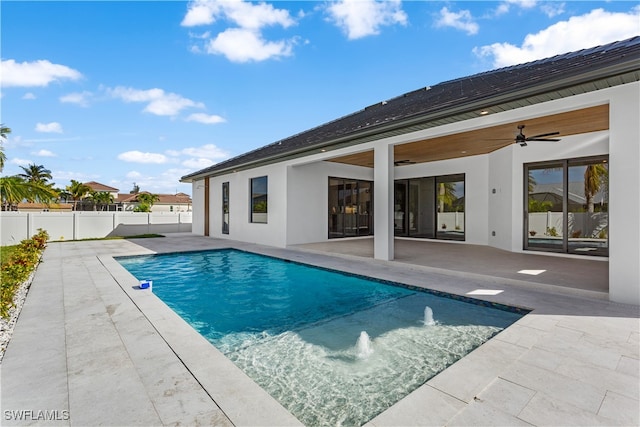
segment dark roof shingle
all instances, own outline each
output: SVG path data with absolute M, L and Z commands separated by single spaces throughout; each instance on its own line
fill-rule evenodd
M 182 177 L 184 181 L 193 177 L 226 170 L 262 160 L 286 155 L 297 151 L 321 147 L 343 137 L 355 137 L 370 131 L 374 132 L 395 123 L 402 123 L 418 117 L 440 113 L 445 114 L 453 108 L 477 108 L 479 103 L 486 102 L 488 107 L 495 96 L 517 95 L 528 90 L 527 96 L 535 95 L 535 89 L 540 86 L 540 93 L 549 90 L 549 85 L 556 85 L 555 91 L 566 85 L 575 85 L 599 78 L 610 68 L 630 64 L 631 69 L 640 69 L 640 35 L 630 39 L 592 48 L 564 54 L 523 64 L 506 67 L 440 83 L 434 86 L 422 88 L 370 106 L 364 109 L 259 148 Z

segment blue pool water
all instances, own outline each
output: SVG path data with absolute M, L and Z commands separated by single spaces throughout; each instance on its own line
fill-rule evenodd
M 362 425 L 521 317 L 525 313 L 478 305 L 417 290 L 235 250 L 210 251 L 118 258 L 119 262 L 139 280 L 153 280 L 153 292 L 306 425 Z

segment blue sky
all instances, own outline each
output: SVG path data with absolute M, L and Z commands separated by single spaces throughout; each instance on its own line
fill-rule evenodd
M 183 1 L 41 2 L 3 0 L 0 4 L 1 22 L 1 122 L 13 130 L 3 145 L 7 159 L 2 175 L 21 173 L 20 167 L 34 162 L 51 170 L 56 187 L 63 188 L 72 180 L 97 181 L 128 193 L 136 182 L 142 190 L 158 193 L 191 192 L 190 185 L 178 183 L 181 176 L 412 90 L 484 71 L 590 47 L 640 34 L 640 7 L 638 2 L 517 1 L 467 2 L 345 0 L 328 2 L 306 1 L 245 2 L 241 1 Z

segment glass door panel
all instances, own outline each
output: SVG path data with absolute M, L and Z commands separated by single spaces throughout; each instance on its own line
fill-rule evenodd
M 357 181 L 346 180 L 344 186 L 344 228 L 344 233 L 345 237 L 357 236 Z
M 570 253 L 608 256 L 608 164 L 605 160 L 585 160 L 568 162 L 568 226 L 567 230 L 568 244 L 568 252 Z
M 407 203 L 407 181 L 396 181 L 394 184 L 394 235 L 399 236 L 407 236 L 407 221 L 406 217 Z
M 540 166 L 531 166 L 527 168 L 527 194 L 527 233 L 526 248 L 533 249 L 541 249 L 549 251 L 564 251 L 564 245 L 563 235 L 565 223 L 563 214 L 565 201 L 564 196 L 565 192 L 564 183 L 564 170 L 563 163 L 557 164 L 547 164 Z
M 423 238 L 435 238 L 435 193 L 434 189 L 435 181 L 433 177 L 424 178 L 412 179 L 409 182 L 408 220 L 408 232 L 409 236 Z
M 436 236 L 438 239 L 461 240 L 465 240 L 465 188 L 464 175 L 451 175 L 449 176 L 436 177 L 436 187 L 435 185 L 437 209 Z
M 344 200 L 342 195 L 343 193 L 343 180 L 339 179 L 329 178 L 328 205 L 329 209 L 328 216 L 329 225 L 328 223 L 329 238 L 338 237 L 343 237 L 343 224 Z
M 359 181 L 358 184 L 357 217 L 358 235 L 370 235 L 373 231 L 373 225 L 371 220 L 371 216 L 373 207 L 372 200 L 372 183 L 364 181 Z

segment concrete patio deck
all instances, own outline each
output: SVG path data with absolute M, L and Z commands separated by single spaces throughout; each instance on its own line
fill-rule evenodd
M 507 256 L 501 251 L 475 253 L 480 262 L 470 260 L 463 245 L 418 246 L 396 241 L 397 262 L 377 261 L 367 257 L 367 240 L 344 241 L 327 249 L 311 245 L 281 249 L 181 234 L 154 239 L 49 243 L 0 368 L 2 425 L 299 425 L 298 421 L 149 291 L 137 289 L 137 282 L 112 256 L 232 247 L 329 268 L 463 295 L 483 290 L 502 291 L 495 295 L 473 295 L 482 299 L 529 308 L 532 312 L 369 422 L 369 426 L 428 425 L 636 425 L 640 424 L 640 307 L 605 301 L 606 289 L 599 277 L 606 277 L 607 262 L 531 255 Z M 522 269 L 548 270 L 535 277 L 516 272 Z M 467 262 L 450 265 L 452 251 Z M 418 259 L 430 250 L 428 261 Z

